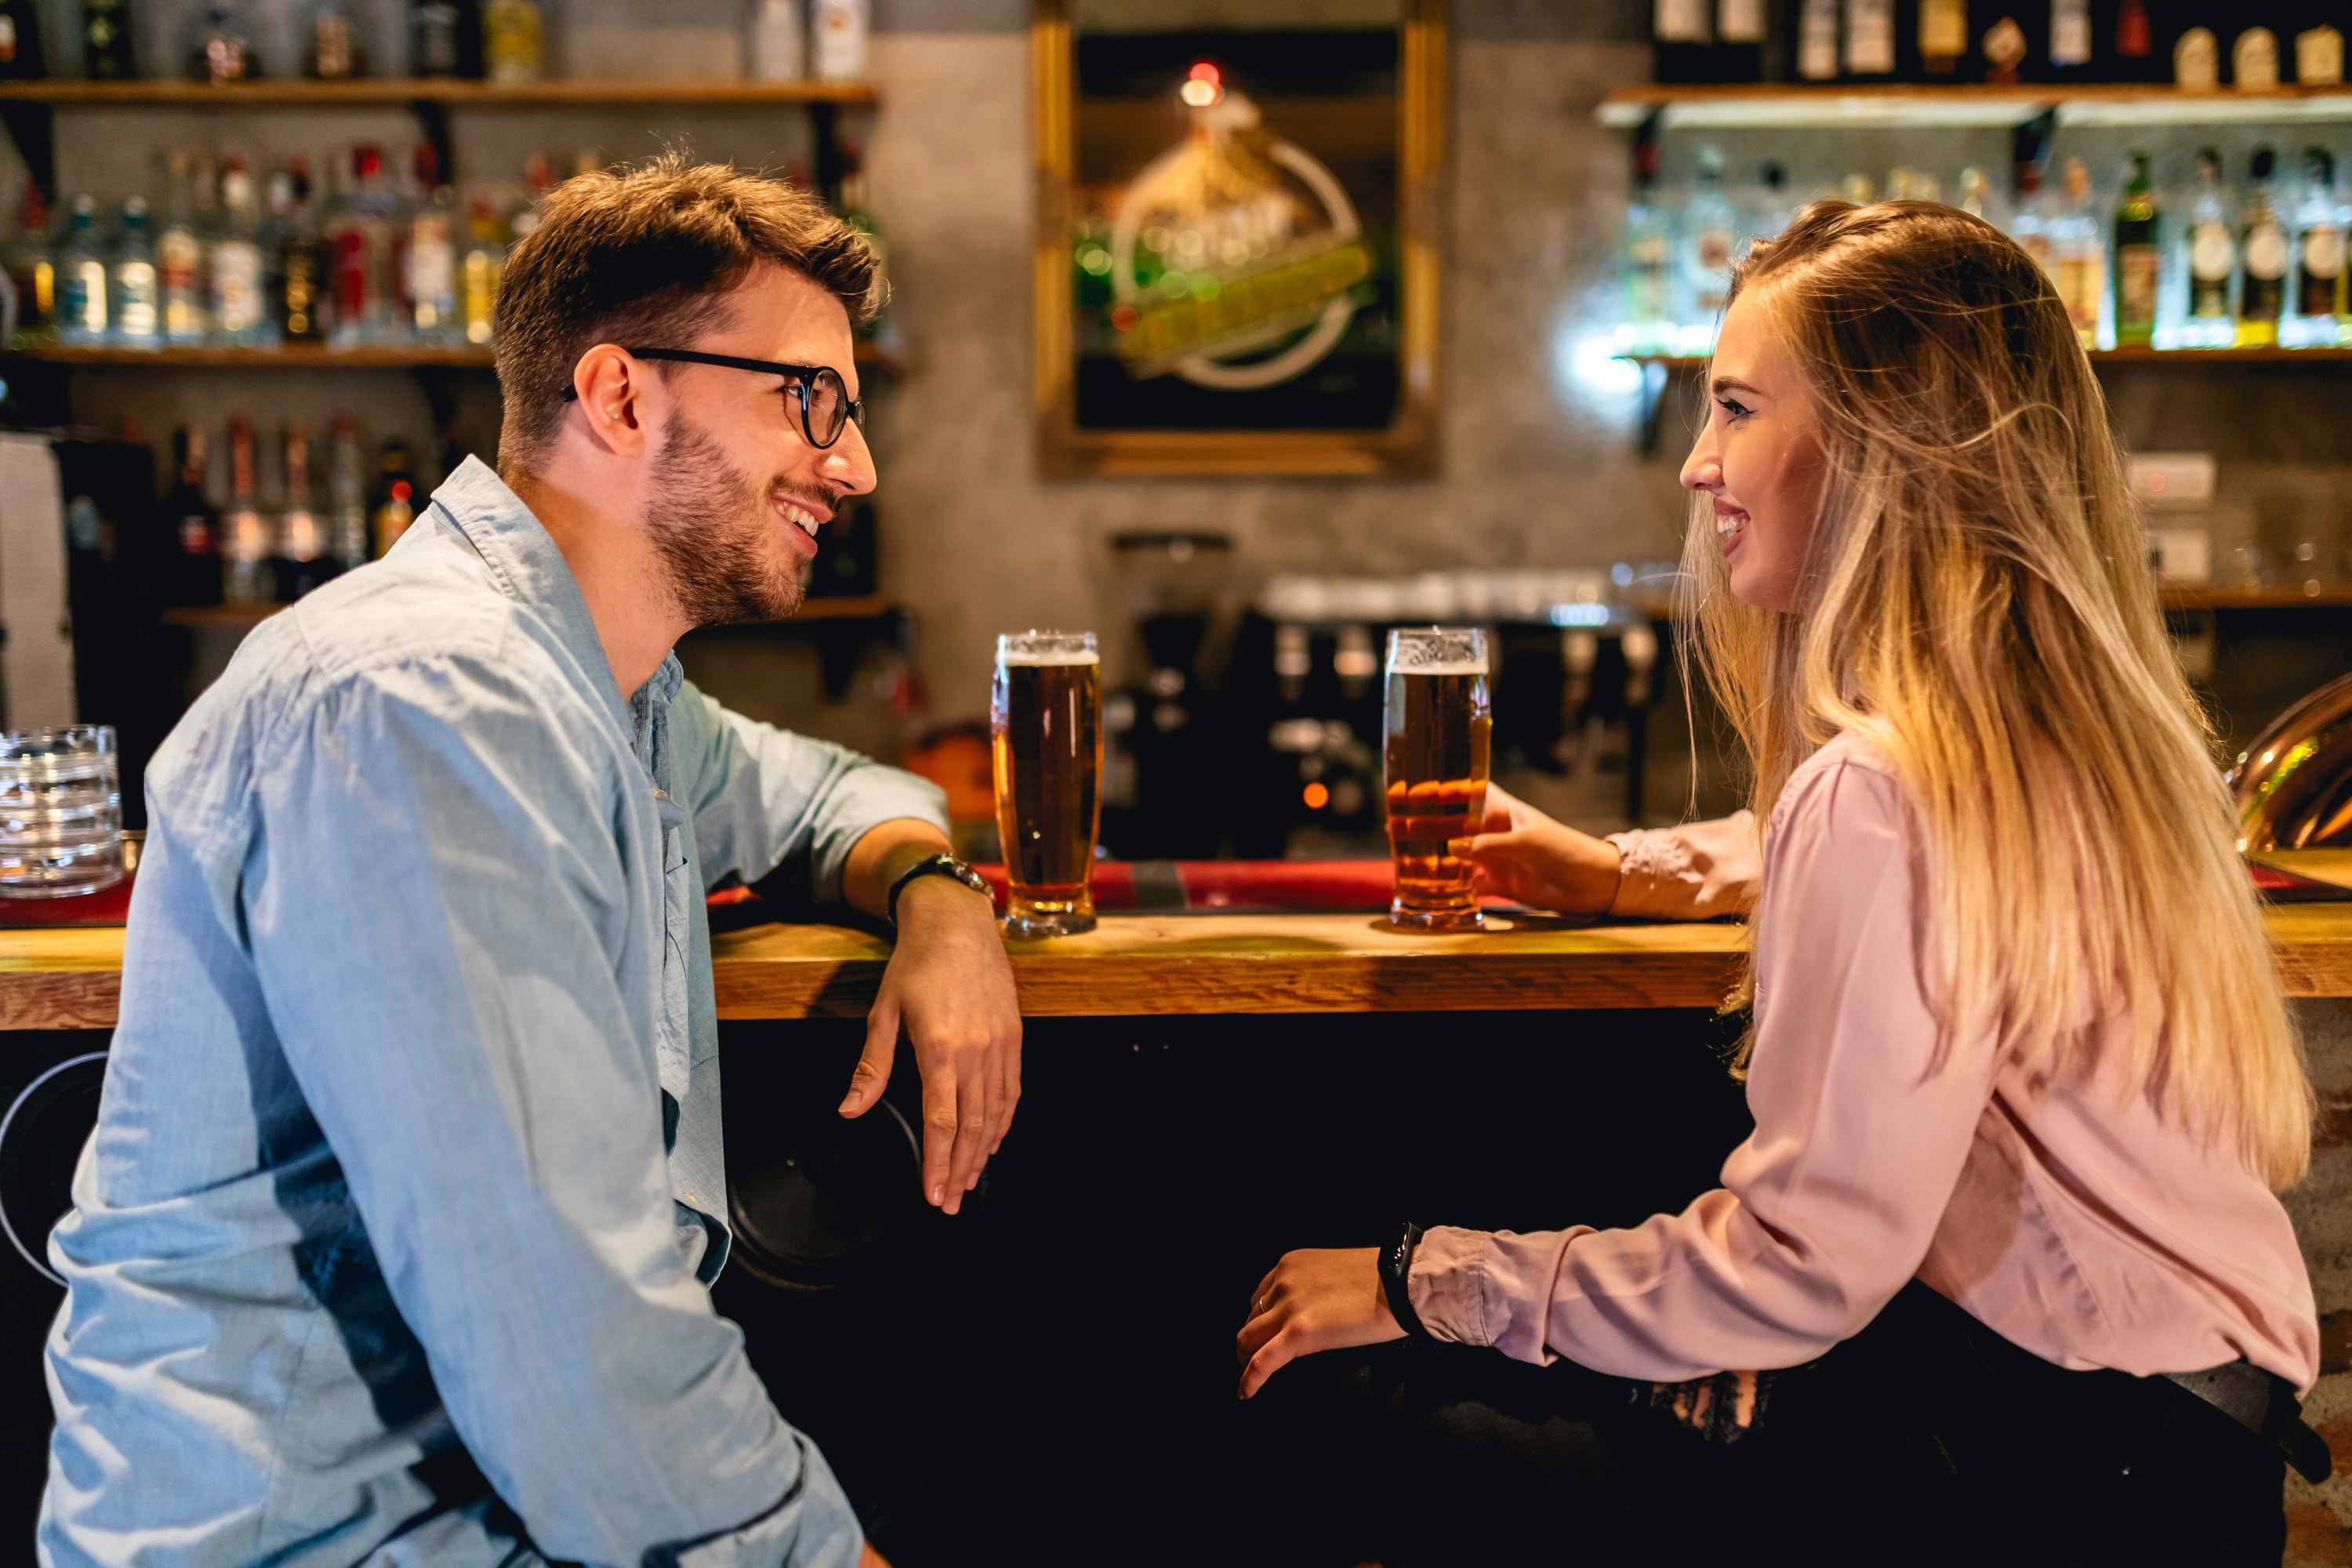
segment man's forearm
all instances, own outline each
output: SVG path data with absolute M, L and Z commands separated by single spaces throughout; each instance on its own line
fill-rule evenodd
M 877 825 L 856 841 L 845 864 L 842 881 L 844 901 L 868 914 L 887 918 L 887 892 L 898 877 L 918 861 L 950 849 L 950 842 L 932 823 L 917 818 L 897 818 Z

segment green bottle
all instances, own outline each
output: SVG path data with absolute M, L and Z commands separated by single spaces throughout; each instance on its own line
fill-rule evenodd
M 2114 241 L 2115 337 L 2118 346 L 2150 344 L 2157 319 L 2160 267 L 2160 216 L 2150 190 L 2147 153 L 2133 152 L 2131 176 L 2116 216 Z

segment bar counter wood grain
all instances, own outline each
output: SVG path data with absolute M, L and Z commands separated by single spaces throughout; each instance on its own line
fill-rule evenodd
M 1705 1006 L 1720 1000 L 1734 973 L 1742 931 L 1733 924 L 1588 925 L 1538 917 L 1500 920 L 1486 933 L 1415 936 L 1391 931 L 1381 916 L 1358 914 L 1108 917 L 1096 932 L 1055 942 L 1008 943 L 1025 1014 L 1034 1016 Z M 840 927 L 768 925 L 713 936 L 719 1015 L 730 1020 L 863 1016 L 876 991 L 889 949 L 878 937 Z M 120 929 L 25 930 L 0 931 L 0 1029 L 105 1028 L 115 1022 L 123 935 Z M 2276 906 L 2264 912 L 2286 993 L 2298 997 L 2352 997 L 2352 902 Z

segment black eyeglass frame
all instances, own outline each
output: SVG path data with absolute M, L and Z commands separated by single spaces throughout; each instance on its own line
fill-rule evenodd
M 863 425 L 864 401 L 846 399 L 846 381 L 831 366 L 791 364 L 682 350 L 630 348 L 625 351 L 635 358 L 704 364 L 783 376 L 795 385 L 804 438 L 820 451 L 836 444 L 852 421 Z M 820 440 L 815 437 L 811 420 L 810 388 L 819 374 L 831 374 L 843 389 L 845 411 L 839 425 L 828 438 Z M 562 401 L 576 401 L 576 387 L 566 386 L 562 395 Z

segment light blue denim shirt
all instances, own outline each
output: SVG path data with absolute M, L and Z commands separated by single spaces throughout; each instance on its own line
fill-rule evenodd
M 336 581 L 258 628 L 159 752 L 148 775 L 151 831 L 130 915 L 121 1009 L 99 1120 L 48 1253 L 71 1287 L 47 1344 L 57 1427 L 38 1538 L 43 1563 L 179 1568 L 534 1563 L 846 1568 L 863 1537 L 817 1449 L 780 1417 L 706 1290 L 726 1251 L 717 1029 L 703 894 L 713 883 L 783 869 L 835 898 L 851 845 L 885 819 L 942 819 L 940 792 L 903 772 L 731 715 L 686 684 L 674 658 L 624 704 L 578 585 L 547 532 L 488 468 L 469 460 L 385 561 Z

